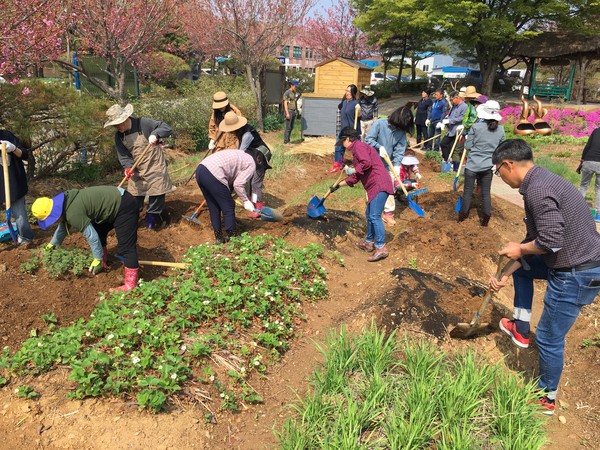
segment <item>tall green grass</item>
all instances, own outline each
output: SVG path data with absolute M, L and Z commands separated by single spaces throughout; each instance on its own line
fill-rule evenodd
M 453 353 L 442 352 L 428 341 L 415 341 L 408 338 L 397 339 L 394 333 L 387 335 L 373 324 L 355 336 L 349 335 L 344 327 L 329 333 L 324 346 L 317 347 L 324 356 L 324 363 L 315 370 L 310 380 L 311 389 L 305 397 L 299 397 L 293 406 L 295 413 L 277 432 L 281 449 L 390 449 L 394 450 L 423 449 L 540 449 L 547 441 L 544 417 L 535 404 L 535 382 L 525 382 L 518 374 L 509 373 L 498 364 L 491 364 L 480 355 L 470 350 Z

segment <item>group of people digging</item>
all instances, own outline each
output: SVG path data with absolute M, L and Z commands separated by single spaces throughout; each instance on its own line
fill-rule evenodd
M 427 128 L 437 119 L 436 129 L 442 131 L 447 126 L 456 147 L 462 135 L 468 153 L 465 174 L 465 197 L 457 220 L 465 221 L 475 178 L 481 188 L 484 201 L 482 225 L 487 227 L 491 213 L 488 207 L 492 170 L 510 186 L 519 190 L 524 197 L 526 236 L 521 242 L 508 242 L 500 252 L 515 261 L 501 278 L 492 277 L 489 281 L 491 289 L 500 290 L 512 276 L 515 291 L 513 320 L 501 319 L 499 327 L 519 348 L 528 348 L 535 278 L 547 280 L 543 311 L 537 327 L 536 338 L 540 361 L 539 381 L 540 403 L 545 413 L 552 414 L 564 362 L 565 337 L 585 304 L 591 304 L 600 291 L 600 237 L 584 197 L 567 181 L 534 164 L 531 148 L 521 139 L 505 140 L 497 101 L 485 100 L 467 87 L 463 96 L 458 92 L 451 94 L 452 109 L 438 120 L 434 114 L 438 93 L 428 112 Z M 172 133 L 167 124 L 149 119 L 132 117 L 133 107 L 116 105 L 108 109 L 106 127 L 115 126 L 115 145 L 128 182 L 127 190 L 120 187 L 102 186 L 68 190 L 52 198 L 42 197 L 33 202 L 32 211 L 42 230 L 59 223 L 46 251 L 61 244 L 72 229 L 81 231 L 89 243 L 93 256 L 90 272 L 95 274 L 108 267 L 106 242 L 109 231 L 115 228 L 118 252 L 125 265 L 125 283 L 112 290 L 129 291 L 138 284 L 137 232 L 139 215 L 147 195 L 146 227 L 154 231 L 169 220 L 164 212 L 165 196 L 172 189 L 159 141 Z M 236 233 L 233 190 L 251 215 L 261 208 L 264 173 L 269 167 L 270 151 L 262 139 L 222 91 L 214 95 L 209 148 L 219 151 L 201 161 L 195 172 L 197 182 L 206 200 L 217 243 L 226 242 L 229 236 Z M 409 106 L 393 111 L 389 118 L 375 119 L 362 142 L 359 128 L 353 124 L 342 128 L 335 145 L 342 148 L 341 161 L 346 148 L 352 152 L 353 165 L 338 167 L 348 176 L 329 191 L 361 182 L 366 192 L 367 235 L 355 245 L 370 254 L 368 261 L 375 262 L 387 257 L 383 219 L 386 204 L 396 191 L 390 171 L 405 172 L 406 179 L 420 178 L 416 157 L 406 151 L 406 133 L 411 129 L 414 118 Z M 9 157 L 12 208 L 17 222 L 20 243 L 27 246 L 34 237 L 28 224 L 24 198 L 28 189 L 22 161 L 28 158 L 28 151 L 11 132 L 0 130 L 0 139 Z M 587 161 L 600 155 L 598 135 L 595 131 L 584 151 Z M 448 132 L 442 140 L 442 153 L 448 144 Z M 464 105 L 464 99 L 477 100 L 478 105 Z M 593 170 L 594 164 L 587 164 L 585 170 Z M 350 86 L 347 93 L 356 94 Z

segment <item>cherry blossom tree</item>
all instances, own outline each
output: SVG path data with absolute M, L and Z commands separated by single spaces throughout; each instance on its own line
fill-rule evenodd
M 62 51 L 62 38 L 64 31 L 60 23 L 62 11 L 58 0 L 0 0 L 2 15 L 2 33 L 0 33 L 0 74 L 9 79 L 15 79 L 31 73 L 35 66 L 56 56 Z
M 155 49 L 160 40 L 170 29 L 174 23 L 183 0 L 77 0 L 68 2 L 68 18 L 67 27 L 76 44 L 78 53 L 80 55 L 79 66 L 74 66 L 70 61 L 56 60 L 59 64 L 83 75 L 93 84 L 116 100 L 121 101 L 125 100 L 125 74 L 128 66 L 143 67 L 146 55 Z M 106 68 L 102 67 L 101 71 L 114 82 L 114 85 L 95 75 L 86 62 L 85 54 L 101 57 L 107 62 Z
M 268 60 L 274 56 L 299 24 L 302 24 L 304 17 L 312 5 L 313 0 L 195 0 L 194 5 L 208 17 L 212 28 L 208 30 L 204 45 L 210 46 L 211 51 L 220 50 L 222 54 L 235 57 L 245 68 L 245 75 L 256 100 L 256 114 L 258 125 L 262 130 L 262 104 L 263 92 L 261 81 Z
M 349 0 L 336 0 L 338 1 L 325 11 L 316 15 L 307 21 L 301 36 L 301 43 L 305 46 L 312 48 L 321 56 L 326 59 L 336 57 L 343 57 L 351 59 L 360 59 L 370 56 L 377 50 L 377 46 L 369 44 L 367 36 L 353 24 L 356 12 L 350 4 Z

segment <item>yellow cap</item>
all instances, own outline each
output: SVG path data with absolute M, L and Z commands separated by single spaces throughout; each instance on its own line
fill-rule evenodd
M 42 197 L 35 200 L 32 206 L 32 212 L 33 216 L 40 220 L 45 220 L 49 216 L 52 211 L 53 205 L 53 199 L 46 197 Z

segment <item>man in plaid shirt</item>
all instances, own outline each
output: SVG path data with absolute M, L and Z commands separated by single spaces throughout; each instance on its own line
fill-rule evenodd
M 535 279 L 547 280 L 544 307 L 536 329 L 536 341 L 539 352 L 540 369 L 538 384 L 540 391 L 540 404 L 545 414 L 553 415 L 557 391 L 564 364 L 564 344 L 566 335 L 577 318 L 583 305 L 591 304 L 600 291 L 600 234 L 596 231 L 595 222 L 583 197 L 571 183 L 541 167 L 534 165 L 531 148 L 523 139 L 511 139 L 500 144 L 493 153 L 492 161 L 496 166 L 496 173 L 510 186 L 518 189 L 524 199 L 525 219 L 527 234 L 522 243 L 508 242 L 499 253 L 516 261 L 499 281 L 493 276 L 489 285 L 496 291 L 507 284 L 508 278 L 512 274 L 515 292 L 513 320 L 501 319 L 499 328 L 511 337 L 512 342 L 520 348 L 527 348 L 529 344 L 530 323 Z

